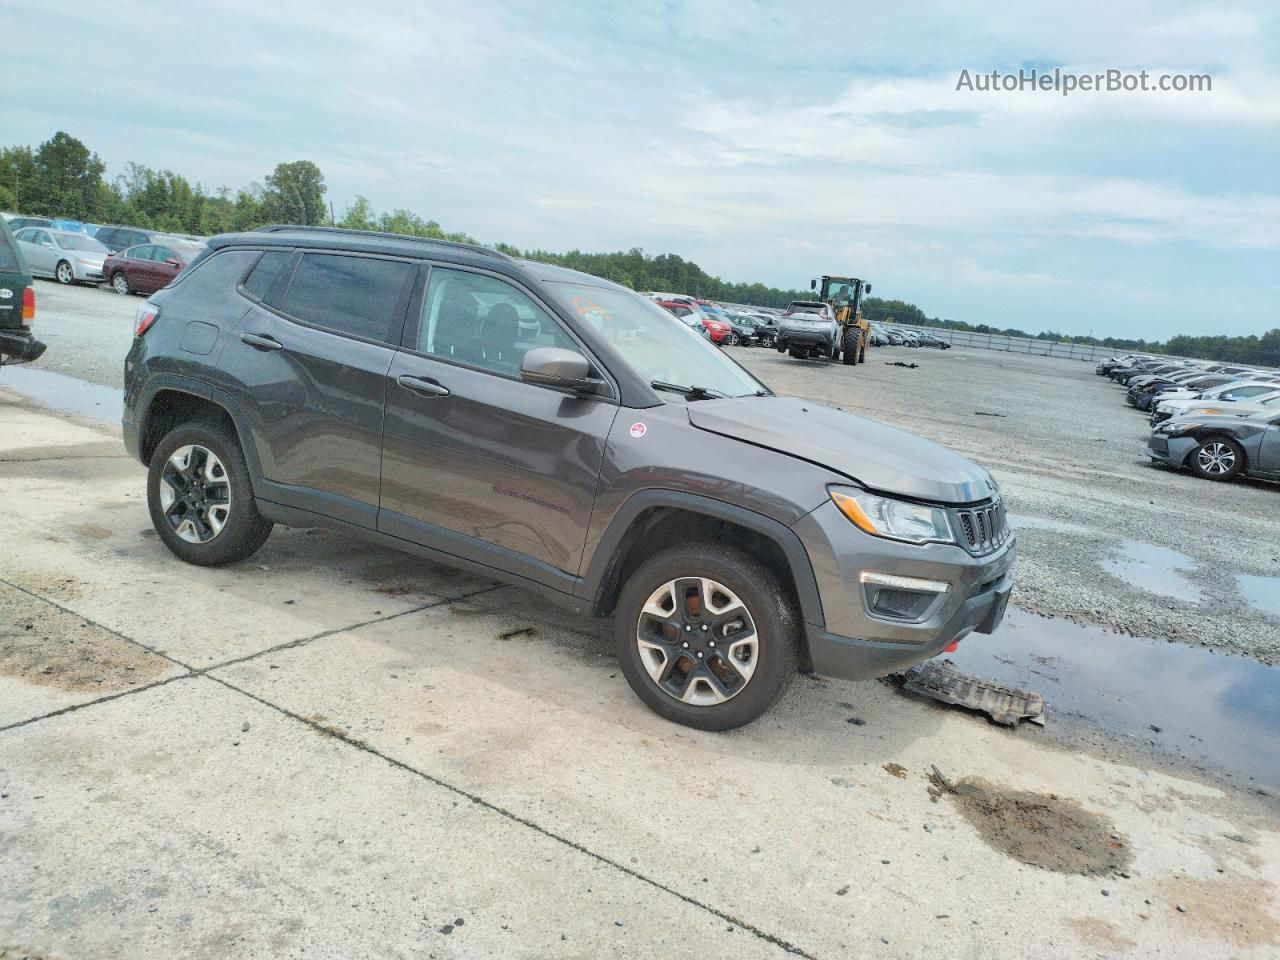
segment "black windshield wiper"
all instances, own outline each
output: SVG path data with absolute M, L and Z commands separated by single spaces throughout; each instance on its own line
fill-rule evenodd
M 698 400 L 720 398 L 725 398 L 725 394 L 714 390 L 696 385 L 684 386 L 654 379 L 650 384 L 653 389 L 667 391 L 681 394 L 690 400 Z

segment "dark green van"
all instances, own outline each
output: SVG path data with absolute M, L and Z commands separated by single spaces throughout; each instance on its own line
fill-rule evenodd
M 45 345 L 34 339 L 31 329 L 35 314 L 35 292 L 31 272 L 5 219 L 0 217 L 0 364 L 31 361 L 39 357 L 45 350 Z

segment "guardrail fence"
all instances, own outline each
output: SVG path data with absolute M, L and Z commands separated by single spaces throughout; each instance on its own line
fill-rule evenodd
M 947 328 L 896 323 L 879 323 L 886 329 L 928 333 L 956 346 L 961 346 L 1092 362 L 1096 362 L 1111 356 L 1117 352 L 1116 348 L 1029 338 L 1014 337 L 970 331 L 960 331 Z

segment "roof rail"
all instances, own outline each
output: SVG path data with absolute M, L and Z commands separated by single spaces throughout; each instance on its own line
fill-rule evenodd
M 508 255 L 481 245 L 412 235 L 317 225 L 312 226 L 273 224 L 255 228 L 254 232 L 293 232 L 327 234 L 414 242 L 463 249 L 500 259 L 508 260 L 512 259 Z

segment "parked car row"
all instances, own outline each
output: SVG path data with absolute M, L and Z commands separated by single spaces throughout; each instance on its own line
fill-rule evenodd
M 1280 370 L 1133 354 L 1103 360 L 1094 371 L 1127 387 L 1126 402 L 1149 415 L 1152 433 L 1145 452 L 1154 462 L 1187 469 L 1206 479 L 1229 480 L 1241 476 L 1280 479 Z
M 763 310 L 749 311 L 738 309 L 731 310 L 712 301 L 681 294 L 665 292 L 645 292 L 645 296 L 657 303 L 717 345 L 771 346 L 776 342 L 778 328 L 776 316 Z
M 3 214 L 34 276 L 52 279 L 66 285 L 78 283 L 97 284 L 106 282 L 119 294 L 147 294 L 165 287 L 205 248 L 204 238 L 172 234 L 141 228 L 117 225 L 91 225 L 72 220 Z

